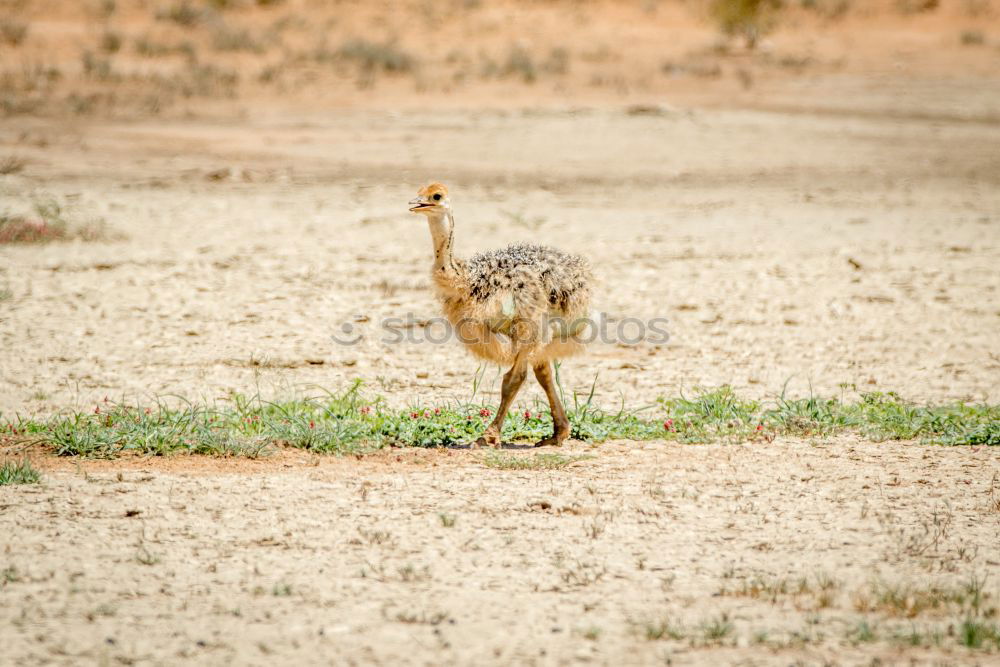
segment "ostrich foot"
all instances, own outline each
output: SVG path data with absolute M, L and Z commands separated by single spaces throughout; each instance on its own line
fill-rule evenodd
M 500 448 L 502 444 L 500 432 L 499 430 L 489 426 L 480 438 L 476 440 L 473 446 L 475 448 L 487 446 L 494 448 Z
M 564 430 L 557 430 L 553 436 L 545 438 L 535 443 L 534 447 L 560 446 L 569 438 L 570 432 L 568 427 Z

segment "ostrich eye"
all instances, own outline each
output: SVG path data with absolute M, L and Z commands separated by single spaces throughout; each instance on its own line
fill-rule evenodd
M 436 193 L 431 197 L 436 201 L 440 201 L 442 197 L 440 193 Z

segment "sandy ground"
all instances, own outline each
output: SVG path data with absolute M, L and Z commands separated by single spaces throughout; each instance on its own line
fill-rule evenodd
M 65 124 L 13 118 L 0 128 L 0 143 L 29 161 L 23 172 L 3 178 L 4 202 L 14 211 L 47 194 L 60 199 L 72 219 L 103 218 L 124 240 L 2 248 L 1 278 L 11 297 L 0 305 L 0 409 L 6 415 L 89 405 L 105 396 L 133 399 L 165 394 L 212 398 L 233 391 L 289 394 L 316 385 L 334 389 L 358 377 L 397 403 L 466 398 L 478 365 L 454 343 L 431 344 L 443 331 L 419 324 L 438 313 L 429 288 L 430 239 L 423 220 L 406 212 L 406 202 L 421 183 L 433 178 L 450 182 L 457 219 L 456 243 L 460 254 L 523 240 L 555 244 L 590 256 L 601 282 L 595 304 L 612 318 L 609 340 L 563 368 L 567 388 L 586 392 L 597 375 L 600 399 L 641 404 L 697 386 L 730 383 L 748 395 L 774 395 L 782 390 L 838 395 L 841 382 L 866 390 L 894 390 L 916 400 L 997 400 L 1000 396 L 999 267 L 1000 263 L 1000 127 L 992 123 L 775 112 L 682 110 L 655 116 L 632 116 L 619 109 L 535 112 L 342 113 L 293 119 L 264 119 L 232 125 L 198 123 Z M 623 318 L 668 318 L 669 344 L 622 345 L 612 340 Z M 386 318 L 411 318 L 414 341 L 387 345 Z M 351 347 L 333 342 L 346 323 L 363 339 Z M 487 369 L 487 386 L 495 386 L 496 369 Z
M 1000 456 L 995 449 L 930 449 L 904 444 L 867 444 L 847 437 L 813 442 L 778 441 L 768 446 L 690 446 L 620 443 L 570 450 L 594 456 L 561 471 L 501 471 L 485 468 L 470 451 L 407 451 L 358 461 L 288 454 L 270 462 L 238 462 L 184 459 L 101 463 L 50 462 L 44 485 L 0 488 L 1 565 L 14 575 L 0 585 L 0 627 L 6 664 L 567 664 L 871 664 L 997 664 L 997 654 L 970 653 L 946 636 L 943 649 L 912 649 L 882 640 L 857 644 L 848 638 L 863 617 L 881 634 L 890 627 L 943 628 L 962 621 L 956 613 L 925 612 L 913 619 L 885 619 L 855 610 L 873 582 L 949 588 L 983 576 L 996 604 L 1000 546 Z M 729 594 L 755 579 L 833 583 L 829 601 L 819 604 L 817 594 L 783 594 L 775 601 Z M 667 621 L 685 638 L 648 640 L 646 627 Z M 706 626 L 724 617 L 733 627 L 721 642 L 704 640 Z
M 853 16 L 833 32 L 775 34 L 775 53 L 808 53 L 820 63 L 795 76 L 750 62 L 755 84 L 744 91 L 730 61 L 712 85 L 690 77 L 669 85 L 632 66 L 632 57 L 663 77 L 650 55 L 664 39 L 648 26 L 636 30 L 637 54 L 573 66 L 566 92 L 547 78 L 533 88 L 494 81 L 506 103 L 379 84 L 366 105 L 356 90 L 340 105 L 237 101 L 242 113 L 129 119 L 19 115 L 0 121 L 0 159 L 17 155 L 24 169 L 0 177 L 0 211 L 30 212 L 33 202 L 55 197 L 72 222 L 106 221 L 105 240 L 0 247 L 0 417 L 90 408 L 104 398 L 146 401 L 171 395 L 211 401 L 235 392 L 282 396 L 342 388 L 357 378 L 394 405 L 468 399 L 478 367 L 455 343 L 433 344 L 427 226 L 404 209 L 418 186 L 434 178 L 451 185 L 460 254 L 523 240 L 554 244 L 589 256 L 601 281 L 595 303 L 616 325 L 627 318 L 667 317 L 667 344 L 600 342 L 561 369 L 566 390 L 587 393 L 595 379 L 598 404 L 638 407 L 692 388 L 730 383 L 747 396 L 892 390 L 917 401 L 1000 400 L 1000 123 L 991 14 L 977 19 L 987 42 L 976 51 L 952 46 L 968 20 L 952 15 L 944 31 L 929 16 L 907 18 L 884 54 L 881 42 Z M 998 664 L 998 653 L 968 653 L 947 633 L 938 648 L 911 648 L 890 637 L 901 628 L 947 632 L 963 619 L 954 608 L 893 619 L 860 603 L 874 583 L 951 587 L 985 576 L 995 606 L 1000 578 L 1000 452 L 859 441 L 847 435 L 827 441 L 779 439 L 767 445 L 684 446 L 621 442 L 568 450 L 593 456 L 558 472 L 498 471 L 483 466 L 478 452 L 393 451 L 356 461 L 285 452 L 263 461 L 170 459 L 85 462 L 38 458 L 43 485 L 0 488 L 0 660 L 14 664 L 642 663 L 705 664 Z M 731 594 L 754 581 L 803 578 L 812 592 L 767 599 Z M 415 342 L 387 345 L 383 321 L 412 315 Z M 647 628 L 666 623 L 684 637 L 647 640 Z M 616 34 L 588 13 L 580 35 Z M 481 390 L 494 399 L 499 372 L 488 367 Z M 629 94 L 611 94 L 618 70 L 627 72 Z M 877 640 L 856 642 L 862 619 L 873 626 Z M 719 640 L 706 636 L 713 621 L 732 628 Z M 548 2 L 531 10 L 561 26 Z M 362 341 L 339 346 L 345 323 Z M 705 28 L 682 47 L 704 49 Z M 817 586 L 835 581 L 822 605 Z

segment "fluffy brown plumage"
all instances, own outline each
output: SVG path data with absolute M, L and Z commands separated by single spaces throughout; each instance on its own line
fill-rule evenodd
M 593 278 L 587 259 L 546 246 L 531 244 L 515 244 L 506 248 L 480 253 L 465 261 L 453 257 L 454 221 L 446 187 L 437 182 L 420 189 L 409 210 L 427 216 L 434 245 L 433 280 L 445 314 L 468 349 L 476 356 L 512 367 L 504 379 L 501 410 L 479 442 L 499 446 L 499 430 L 506 412 L 530 365 L 549 398 L 555 429 L 554 436 L 538 444 L 557 444 L 569 436 L 569 428 L 551 378 L 551 360 L 575 354 L 584 348 L 578 336 L 588 321 Z

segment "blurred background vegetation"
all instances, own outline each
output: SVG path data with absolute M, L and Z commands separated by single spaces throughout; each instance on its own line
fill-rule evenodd
M 47 113 L 137 115 L 231 109 L 237 99 L 246 110 L 260 104 L 307 103 L 321 107 L 354 104 L 397 105 L 449 98 L 462 104 L 491 105 L 644 99 L 704 90 L 735 95 L 771 78 L 808 73 L 885 70 L 932 60 L 940 52 L 954 53 L 954 68 L 996 61 L 998 54 L 998 12 L 992 0 L 643 0 L 614 1 L 556 0 L 550 2 L 467 0 L 376 2 L 285 0 L 0 0 L 0 115 Z

